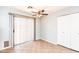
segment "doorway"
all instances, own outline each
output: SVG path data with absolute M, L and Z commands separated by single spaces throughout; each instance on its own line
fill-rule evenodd
M 13 28 L 13 36 L 14 38 L 13 39 L 14 43 L 13 44 L 14 46 L 19 44 L 23 43 L 34 40 L 34 19 L 33 18 L 19 17 L 15 16 L 13 22 L 14 23 Z

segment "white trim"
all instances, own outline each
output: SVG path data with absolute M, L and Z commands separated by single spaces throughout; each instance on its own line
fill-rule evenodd
M 13 40 L 13 24 L 14 16 L 9 14 L 9 22 L 10 32 L 10 36 L 9 34 L 10 38 L 10 44 L 12 48 L 14 43 Z

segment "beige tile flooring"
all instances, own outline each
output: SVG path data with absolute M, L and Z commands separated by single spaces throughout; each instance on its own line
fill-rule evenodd
M 26 43 L 19 45 L 15 46 L 15 48 L 12 48 L 1 51 L 3 53 L 78 53 L 75 51 L 71 50 L 67 48 L 65 48 L 61 46 L 52 44 L 42 40 L 36 40 L 38 41 L 34 41 L 27 43 Z

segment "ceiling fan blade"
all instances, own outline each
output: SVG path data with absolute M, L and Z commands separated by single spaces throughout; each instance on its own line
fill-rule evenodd
M 49 15 L 45 13 L 43 14 L 41 15 Z

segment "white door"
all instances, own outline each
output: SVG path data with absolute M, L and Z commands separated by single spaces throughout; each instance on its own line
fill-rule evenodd
M 70 47 L 70 20 L 68 16 L 62 16 L 58 18 L 58 44 L 62 45 L 66 47 Z
M 14 32 L 15 30 L 14 35 L 14 43 L 15 45 L 21 43 L 33 40 L 34 38 L 34 20 L 30 18 L 20 18 L 22 17 L 18 18 L 20 17 L 15 17 L 14 20 Z
M 79 51 L 79 13 L 75 14 L 70 15 L 72 16 L 71 20 L 72 18 L 72 24 L 71 37 L 71 48 Z
M 63 45 L 64 45 L 64 38 L 65 40 L 64 31 L 64 21 L 62 17 L 60 17 L 59 19 L 58 17 L 57 24 L 58 29 L 57 27 L 58 33 L 58 44 Z
M 64 42 L 64 46 L 70 48 L 71 42 L 70 43 L 71 39 L 71 20 L 69 15 L 65 16 L 63 16 L 63 20 L 65 21 L 64 24 L 64 33 L 65 37 Z

